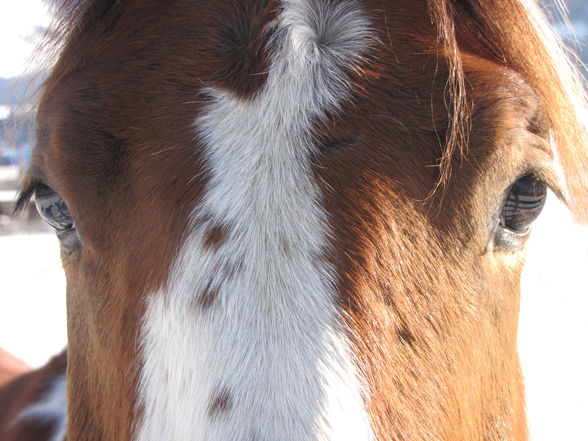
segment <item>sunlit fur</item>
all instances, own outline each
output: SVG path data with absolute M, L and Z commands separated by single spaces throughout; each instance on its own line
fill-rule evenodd
M 68 289 L 68 441 L 225 440 L 322 440 L 521 441 L 527 439 L 523 385 L 516 347 L 520 273 L 524 257 L 524 237 L 512 244 L 497 240 L 502 204 L 515 180 L 532 173 L 565 199 L 579 219 L 588 219 L 588 150 L 586 142 L 584 93 L 576 72 L 534 3 L 517 0 L 283 0 L 176 0 L 57 0 L 53 41 L 60 54 L 42 90 L 30 182 L 39 181 L 54 189 L 69 207 L 77 229 L 61 239 Z M 27 406 L 21 402 L 7 410 L 0 424 Z M 559 181 L 555 161 L 560 162 L 565 182 Z

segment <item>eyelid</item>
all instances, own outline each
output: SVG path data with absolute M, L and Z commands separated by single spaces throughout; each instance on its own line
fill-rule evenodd
M 14 215 L 20 213 L 31 201 L 36 191 L 41 185 L 51 187 L 45 183 L 48 181 L 46 175 L 40 167 L 35 164 L 31 164 L 25 175 L 25 176 L 21 185 L 21 189 L 18 194 L 16 199 L 15 208 L 13 211 Z
M 43 182 L 37 179 L 27 176 L 23 182 L 22 188 L 17 197 L 14 210 L 14 214 L 17 214 L 21 212 L 29 205 L 36 191 L 41 185 L 45 185 Z
M 543 181 L 547 186 L 556 196 L 559 199 L 567 205 L 568 201 L 564 187 L 565 184 L 562 183 L 554 169 L 552 164 L 547 164 L 536 167 L 530 170 L 525 174 L 530 174 Z

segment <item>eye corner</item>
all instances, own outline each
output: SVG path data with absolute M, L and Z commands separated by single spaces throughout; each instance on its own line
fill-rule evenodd
M 523 248 L 529 238 L 532 228 L 530 227 L 523 231 L 519 232 L 499 226 L 494 237 L 493 249 L 502 252 L 515 252 Z

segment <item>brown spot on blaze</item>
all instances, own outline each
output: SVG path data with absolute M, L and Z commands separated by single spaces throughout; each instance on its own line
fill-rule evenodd
M 210 308 L 217 298 L 219 293 L 219 290 L 223 282 L 232 278 L 239 272 L 242 270 L 243 263 L 240 261 L 234 263 L 224 262 L 215 266 L 211 273 L 215 275 L 221 275 L 220 282 L 214 282 L 210 279 L 205 288 L 199 292 L 192 302 L 193 306 L 198 310 Z
M 221 224 L 213 225 L 206 230 L 203 237 L 203 244 L 204 248 L 208 250 L 215 251 L 220 248 L 227 238 L 228 234 L 228 226 Z
M 218 296 L 218 287 L 211 287 L 212 283 L 210 281 L 206 288 L 201 292 L 198 295 L 194 301 L 194 304 L 197 308 L 205 310 L 211 307 L 214 302 Z
M 227 388 L 222 388 L 212 399 L 208 408 L 208 414 L 210 418 L 214 418 L 219 416 L 227 412 L 231 409 L 232 405 L 232 399 L 230 393 Z

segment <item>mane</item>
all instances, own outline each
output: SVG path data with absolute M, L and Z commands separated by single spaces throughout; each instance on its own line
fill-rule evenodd
M 447 61 L 449 72 L 447 91 L 448 128 L 440 161 L 440 186 L 451 176 L 451 163 L 457 155 L 463 155 L 467 149 L 470 116 L 474 110 L 468 97 L 467 83 L 463 63 L 464 54 L 476 55 L 517 72 L 539 95 L 551 123 L 553 146 L 563 173 L 564 197 L 570 209 L 579 221 L 588 222 L 588 117 L 585 85 L 574 59 L 550 26 L 543 12 L 534 0 L 427 0 L 431 23 L 437 36 L 437 50 Z M 51 0 L 54 18 L 45 47 L 51 48 L 50 53 L 56 55 L 65 47 L 74 43 L 77 36 L 90 31 L 98 36 L 104 36 L 115 21 L 127 0 Z M 60 76 L 51 78 L 44 85 L 45 90 L 50 89 L 52 83 L 77 67 L 59 59 L 56 69 Z M 78 52 L 91 53 L 93 47 L 75 47 Z M 560 13 L 565 16 L 560 0 L 556 0 L 560 7 Z

